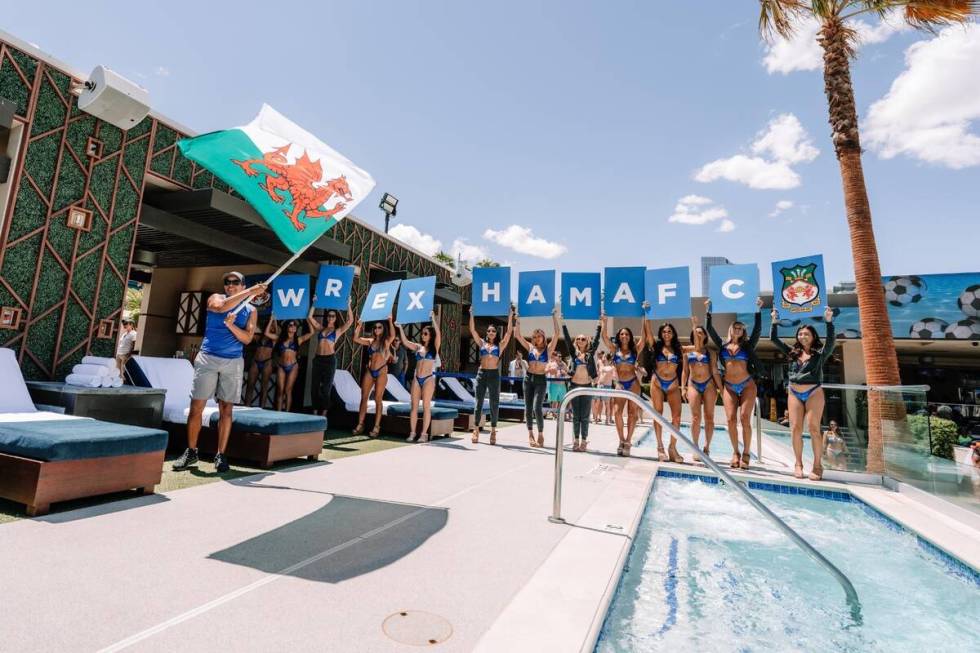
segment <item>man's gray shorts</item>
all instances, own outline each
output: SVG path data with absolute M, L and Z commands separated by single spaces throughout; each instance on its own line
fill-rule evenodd
M 234 403 L 240 402 L 242 389 L 244 366 L 244 361 L 242 357 L 231 359 L 210 355 L 202 351 L 197 354 L 194 364 L 194 373 L 191 399 L 198 400 L 206 400 L 214 397 L 219 401 Z

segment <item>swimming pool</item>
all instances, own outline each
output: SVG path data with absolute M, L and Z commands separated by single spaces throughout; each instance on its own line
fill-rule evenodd
M 731 444 L 727 429 L 715 427 L 710 446 L 710 453 L 712 460 L 726 464 L 731 460 L 732 452 Z M 638 438 L 633 448 L 651 448 L 655 450 L 652 455 L 656 455 L 656 436 L 650 423 L 637 427 Z M 693 451 L 683 443 L 679 441 L 678 450 L 690 463 Z M 686 435 L 691 436 L 689 424 L 681 424 L 680 431 Z M 703 447 L 705 443 L 704 428 L 702 431 L 699 444 Z M 669 443 L 669 434 L 664 433 L 664 446 L 667 447 Z M 755 445 L 753 439 L 751 457 L 755 461 Z
M 840 586 L 762 516 L 723 486 L 662 472 L 657 477 L 620 584 L 605 621 L 596 650 L 602 652 L 666 650 L 679 647 L 716 651 L 798 650 L 829 651 L 980 650 L 980 632 L 975 625 L 980 609 L 980 575 L 937 552 L 933 547 L 847 494 L 821 490 L 822 497 L 762 491 L 763 501 L 842 570 L 854 584 L 862 602 L 864 625 L 852 626 Z

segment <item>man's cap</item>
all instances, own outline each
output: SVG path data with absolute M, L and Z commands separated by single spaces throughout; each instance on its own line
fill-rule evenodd
M 230 275 L 237 277 L 240 281 L 244 282 L 244 275 L 241 273 L 237 271 L 232 271 L 224 274 L 223 277 L 226 278 Z

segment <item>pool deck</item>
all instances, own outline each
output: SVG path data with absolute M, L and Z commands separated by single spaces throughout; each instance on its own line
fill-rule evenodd
M 641 457 L 656 451 L 635 449 L 633 459 L 614 456 L 615 436 L 611 427 L 593 427 L 591 454 L 566 453 L 563 513 L 568 525 L 551 524 L 554 449 L 529 449 L 523 426 L 501 428 L 496 447 L 469 444 L 469 437 L 385 451 L 61 513 L 0 525 L 1 650 L 62 651 L 282 650 L 405 651 L 428 645 L 440 651 L 591 651 L 632 541 L 658 463 Z M 914 497 L 871 485 L 847 486 L 855 495 L 910 527 L 923 529 L 934 543 L 980 569 L 980 531 L 921 505 Z M 738 476 L 809 485 L 786 476 L 778 465 L 770 470 L 757 468 Z M 698 471 L 702 466 L 664 464 L 665 468 Z M 818 487 L 838 488 L 832 480 Z

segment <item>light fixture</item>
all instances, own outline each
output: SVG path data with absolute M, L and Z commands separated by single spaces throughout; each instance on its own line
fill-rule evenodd
M 398 199 L 389 193 L 385 193 L 382 198 L 379 207 L 385 214 L 385 234 L 387 234 L 389 230 L 389 226 L 390 218 L 397 215 L 397 209 Z

